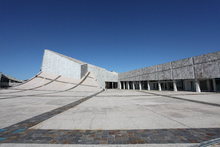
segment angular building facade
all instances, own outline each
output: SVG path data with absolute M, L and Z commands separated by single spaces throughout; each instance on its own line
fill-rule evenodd
M 80 79 L 85 76 L 86 73 L 89 72 L 95 77 L 100 86 L 100 87 L 105 88 L 105 83 L 110 83 L 112 88 L 116 88 L 118 81 L 118 73 L 109 71 L 103 68 L 93 65 L 77 60 L 73 58 L 69 57 L 63 55 L 49 50 L 45 50 L 44 53 L 42 65 L 41 70 L 43 72 L 50 73 L 67 77 L 76 79 Z
M 174 61 L 163 64 L 153 66 L 139 69 L 127 72 L 121 73 L 119 75 L 119 84 L 121 89 L 135 89 L 158 90 L 172 90 L 176 91 L 180 90 L 201 92 L 202 91 L 220 91 L 220 52 L 214 52 L 216 53 L 211 53 L 199 56 L 196 56 L 176 61 Z
M 204 55 L 192 57 L 176 61 L 174 61 L 163 64 L 143 68 L 122 73 L 118 73 L 109 71 L 103 68 L 80 61 L 49 50 L 45 50 L 43 60 L 41 71 L 43 72 L 55 74 L 73 78 L 77 79 L 81 79 L 86 73 L 90 72 L 95 77 L 101 88 L 117 88 L 121 89 L 154 90 L 158 90 L 189 91 L 194 91 L 198 92 L 205 91 L 209 92 L 214 91 L 220 91 L 220 52 L 206 54 Z

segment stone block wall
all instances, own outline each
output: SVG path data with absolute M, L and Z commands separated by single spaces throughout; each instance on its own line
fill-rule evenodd
M 220 78 L 220 52 L 214 52 L 216 53 L 211 53 L 199 56 L 197 56 L 180 60 L 176 61 L 174 61 L 163 64 L 153 66 L 139 69 L 119 74 L 119 80 L 122 81 L 141 81 L 150 80 L 148 81 L 157 80 L 168 80 L 189 79 L 195 79 L 195 78 L 199 79 Z

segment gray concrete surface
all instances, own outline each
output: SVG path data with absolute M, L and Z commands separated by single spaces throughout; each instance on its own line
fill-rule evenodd
M 138 91 L 121 90 L 108 90 L 78 106 L 60 114 L 53 117 L 33 127 L 35 129 L 67 129 L 71 130 L 75 129 L 92 130 L 102 129 L 107 130 L 134 129 L 157 129 L 180 128 L 216 128 L 220 127 L 220 107 L 216 107 L 198 103 L 179 100 L 161 96 L 157 96 L 152 94 L 142 93 Z M 205 96 L 208 100 L 209 94 L 205 95 L 184 95 L 190 92 L 182 92 L 177 96 L 182 97 L 186 97 L 194 99 L 198 99 L 199 96 Z M 216 94 L 215 96 L 211 95 L 212 98 L 209 101 L 217 102 L 220 94 Z M 178 92 L 174 93 L 178 95 Z M 159 92 L 162 94 L 164 92 Z
M 78 100 L 85 97 L 93 94 L 100 91 L 98 84 L 90 75 L 78 86 L 73 89 L 67 90 L 71 87 L 76 86 L 76 84 L 60 83 L 67 81 L 79 84 L 80 80 L 69 79 L 64 77 L 60 77 L 59 81 L 55 81 L 51 82 L 47 85 L 44 84 L 47 83 L 51 80 L 44 79 L 50 77 L 52 79 L 57 76 L 45 73 L 42 73 L 38 76 L 42 76 L 43 78 L 36 77 L 26 83 L 16 87 L 21 90 L 14 90 L 13 88 L 6 90 L 0 90 L 0 129 L 14 124 L 19 122 L 41 114 L 60 107 Z M 28 87 L 32 88 L 31 90 L 28 90 Z M 36 86 L 39 88 L 34 88 Z
M 52 97 L 46 96 L 48 97 L 44 97 L 38 96 L 40 97 L 28 97 L 16 98 L 10 99 L 0 100 L 0 119 L 0 128 L 3 128 L 19 122 L 24 120 L 35 116 L 49 111 L 57 108 L 74 101 L 78 100 L 84 96 L 76 97 L 66 97 L 62 99 L 62 97 Z

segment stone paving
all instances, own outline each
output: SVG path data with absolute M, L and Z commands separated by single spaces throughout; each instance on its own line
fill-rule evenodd
M 135 105 L 146 104 L 150 108 L 158 103 L 158 105 L 165 104 L 173 105 L 179 103 L 192 107 L 200 107 L 201 110 L 210 114 L 216 117 L 220 116 L 219 112 L 214 113 L 214 111 L 218 110 L 219 105 L 214 105 L 207 103 L 202 103 L 194 101 L 189 101 L 178 97 L 178 93 L 173 96 L 161 94 L 138 92 L 140 91 L 130 91 L 110 90 L 96 93 L 50 111 L 33 117 L 10 126 L 0 129 L 0 144 L 5 145 L 5 143 L 14 143 L 14 145 L 18 145 L 21 143 L 30 144 L 95 144 L 93 145 L 102 144 L 153 144 L 190 144 L 199 143 L 216 138 L 220 138 L 220 123 L 216 122 L 218 127 L 214 127 L 207 124 L 205 126 L 207 127 L 197 128 L 190 127 L 180 128 L 170 127 L 161 129 L 160 127 L 152 129 L 148 128 L 136 129 L 105 129 L 105 127 L 98 129 L 62 129 L 58 128 L 50 129 L 40 129 L 36 127 L 40 124 L 44 124 L 48 120 L 54 123 L 60 123 L 49 119 L 51 119 L 57 116 L 61 116 L 66 112 L 71 110 L 76 112 L 80 108 L 84 108 L 91 105 L 105 109 L 106 109 L 104 102 L 108 107 L 109 103 L 111 107 L 116 108 L 113 106 L 126 106 L 123 108 L 129 108 L 129 105 Z M 166 100 L 169 98 L 173 98 L 175 100 Z M 130 123 L 128 118 L 126 123 Z M 124 102 L 128 100 L 128 104 Z M 158 110 L 157 113 L 161 113 Z M 209 120 L 213 122 L 213 119 Z M 77 109 L 75 109 L 76 105 Z
M 0 144 L 0 147 L 198 147 L 198 144 L 190 144 L 186 143 L 182 144 L 34 144 L 26 143 L 22 143 L 16 144 L 18 143 L 6 143 L 4 144 Z
M 45 121 L 31 128 L 33 129 L 37 129 L 76 130 L 125 130 L 148 129 L 162 129 L 195 128 L 216 128 L 220 127 L 220 107 L 210 105 L 187 101 L 161 96 L 145 93 L 138 91 L 126 91 L 108 90 L 81 104 L 75 108 L 72 108 Z M 121 95 L 125 95 L 124 97 Z
M 44 144 L 155 144 L 178 143 L 198 143 L 212 139 L 220 137 L 220 128 L 202 128 L 200 129 L 157 129 L 149 130 L 151 129 L 145 130 L 35 130 L 31 129 L 27 130 L 23 129 L 18 129 L 11 132 L 4 133 L 1 138 L 2 138 L 2 143 L 37 143 Z M 2 130 L 1 129 L 2 133 L 6 130 Z M 3 140 L 7 137 L 8 139 Z

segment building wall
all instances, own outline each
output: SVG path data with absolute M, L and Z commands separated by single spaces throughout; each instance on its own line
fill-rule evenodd
M 85 76 L 88 71 L 88 64 L 85 64 L 81 65 L 81 78 Z
M 61 75 L 72 78 L 79 79 L 80 79 L 82 75 L 81 74 L 81 65 L 83 64 L 76 62 L 78 61 L 71 60 L 64 56 L 49 50 L 45 50 L 43 58 L 42 66 L 41 71 L 44 72 L 52 73 L 54 74 Z
M 108 82 L 112 81 L 110 82 L 118 82 L 118 73 L 109 71 L 103 68 L 98 67 L 90 64 L 88 64 L 88 71 L 94 74 L 98 82 L 102 88 L 105 88 L 105 84 L 106 80 Z
M 6 88 L 17 85 L 22 83 L 24 81 L 18 80 L 16 79 L 7 75 L 0 73 L 0 88 L 4 87 L 5 88 Z
M 79 79 L 83 77 L 87 72 L 91 72 L 95 77 L 100 85 L 100 87 L 105 87 L 105 82 L 131 81 L 155 81 L 162 80 L 160 81 L 170 80 L 205 79 L 220 78 L 220 52 L 212 53 L 203 55 L 170 62 L 162 64 L 135 70 L 118 74 L 119 73 L 109 71 L 103 68 L 98 67 L 63 55 L 49 50 L 45 50 L 41 71 L 47 72 L 73 78 Z
M 153 66 L 139 69 L 127 72 L 121 73 L 119 73 L 119 80 L 122 81 L 141 81 L 150 80 L 148 81 L 155 80 L 170 80 L 191 79 L 205 79 L 216 78 L 220 78 L 220 52 L 214 52 L 216 53 L 204 54 L 206 55 L 197 56 L 167 63 Z
M 94 75 L 98 82 L 100 86 L 100 87 L 104 88 L 105 86 L 105 81 L 117 82 L 118 80 L 118 74 L 114 72 L 111 72 L 103 68 L 93 65 L 77 60 L 49 50 L 45 50 L 43 58 L 42 69 L 41 67 L 42 72 L 46 72 L 64 76 L 73 78 L 78 79 L 82 78 L 87 72 L 91 72 Z

